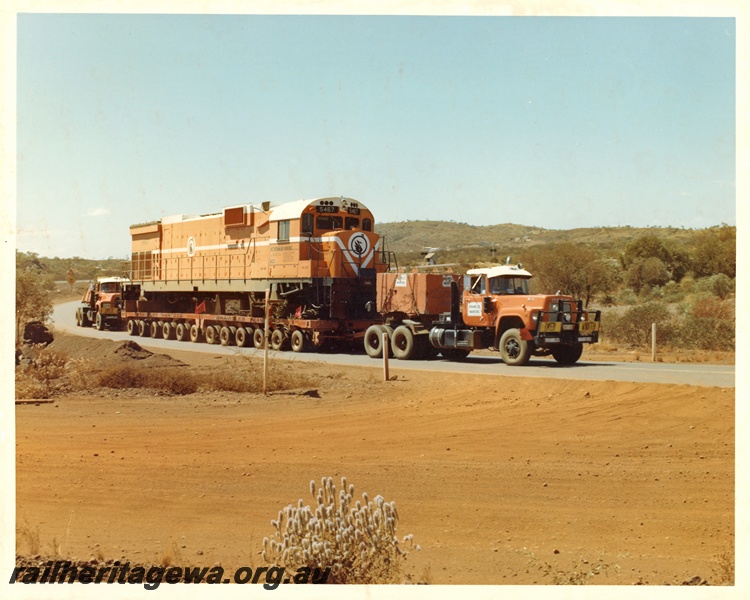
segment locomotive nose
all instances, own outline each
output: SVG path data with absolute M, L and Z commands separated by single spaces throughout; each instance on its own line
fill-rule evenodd
M 340 261 L 335 261 L 343 270 L 340 276 L 347 276 L 360 277 L 369 273 L 374 275 L 376 259 L 375 254 L 378 248 L 380 239 L 376 233 L 359 230 L 350 230 L 333 232 L 325 235 L 336 254 L 340 255 Z

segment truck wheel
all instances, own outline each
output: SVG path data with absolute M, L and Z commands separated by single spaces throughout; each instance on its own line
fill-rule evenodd
M 464 359 L 470 354 L 470 350 L 464 349 L 440 349 L 440 353 L 448 360 L 455 361 L 459 361 Z
M 382 358 L 383 349 L 382 336 L 385 331 L 382 326 L 375 324 L 367 328 L 364 338 L 364 347 L 367 355 L 373 358 Z
M 153 320 L 149 325 L 150 337 L 157 339 L 162 337 L 162 328 L 159 322 Z
M 253 335 L 253 344 L 256 349 L 262 349 L 264 346 L 265 338 L 265 334 L 264 330 L 260 327 L 259 327 L 254 330 Z
M 138 320 L 138 335 L 141 337 L 148 337 L 150 333 L 150 327 L 148 323 L 144 320 Z
M 551 348 L 551 352 L 554 358 L 559 364 L 568 365 L 575 364 L 582 355 L 583 348 L 583 344 L 578 343 L 567 345 L 561 345 Z
M 129 335 L 134 336 L 138 333 L 138 326 L 136 320 L 132 319 L 128 319 L 126 324 L 127 332 Z
M 394 330 L 391 342 L 391 347 L 394 355 L 397 359 L 406 360 L 413 358 L 414 352 L 414 337 L 411 330 L 408 327 L 401 325 Z
M 197 324 L 192 324 L 190 327 L 190 341 L 194 343 L 199 343 L 203 341 L 203 334 L 200 328 Z
M 220 330 L 219 337 L 219 341 L 222 346 L 228 346 L 234 344 L 234 336 L 231 331 L 229 327 L 223 326 Z
M 169 322 L 165 322 L 162 326 L 162 337 L 165 339 L 175 339 L 175 327 L 173 323 Z
M 236 346 L 241 347 L 247 347 L 251 345 L 252 337 L 252 332 L 244 327 L 238 327 L 235 333 L 235 342 Z
M 307 347 L 307 342 L 304 333 L 300 330 L 294 330 L 291 335 L 290 340 L 291 347 L 292 351 L 297 352 L 302 352 L 306 351 Z
M 101 313 L 97 312 L 95 320 L 95 325 L 97 330 L 101 331 L 104 330 L 105 326 L 105 321 Z
M 219 333 L 216 326 L 209 325 L 205 327 L 205 339 L 208 344 L 217 344 L 219 340 Z
M 184 323 L 181 322 L 176 325 L 175 330 L 175 337 L 178 341 L 183 342 L 188 340 L 190 336 L 189 327 Z
M 279 351 L 280 350 L 285 350 L 288 345 L 288 338 L 283 330 L 279 329 L 275 329 L 271 335 L 270 345 L 271 349 Z
M 500 350 L 503 361 L 510 366 L 522 366 L 528 363 L 532 352 L 532 345 L 526 340 L 522 339 L 519 329 L 514 328 L 506 331 L 502 336 L 500 342 Z

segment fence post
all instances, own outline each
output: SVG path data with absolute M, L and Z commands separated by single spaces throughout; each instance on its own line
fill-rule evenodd
M 384 381 L 389 381 L 389 350 L 388 352 L 389 345 L 388 334 L 385 332 L 383 332 L 382 337 L 383 362 L 384 374 Z
M 652 323 L 651 331 L 652 345 L 652 362 L 656 362 L 656 323 Z
M 269 332 L 269 310 L 270 288 L 266 288 L 265 293 L 265 307 L 264 311 L 265 315 L 264 330 L 264 350 L 263 373 L 263 391 L 264 395 L 267 395 L 267 382 L 268 360 Z

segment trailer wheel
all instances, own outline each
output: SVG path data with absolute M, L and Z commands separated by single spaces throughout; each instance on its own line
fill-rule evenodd
M 88 311 L 84 309 L 82 309 L 81 316 L 81 326 L 83 327 L 87 327 L 90 325 L 90 321 L 88 317 Z
M 500 350 L 503 361 L 510 366 L 522 366 L 528 363 L 532 352 L 532 345 L 521 337 L 520 330 L 516 328 L 512 328 L 507 330 L 502 336 L 500 342 Z
M 404 360 L 408 360 L 414 357 L 414 337 L 411 330 L 408 327 L 401 325 L 394 330 L 391 345 L 393 354 L 397 359 Z
M 79 328 L 81 325 L 81 309 L 79 308 L 77 309 L 76 310 L 75 316 L 76 322 L 76 324 Z
M 138 335 L 141 337 L 149 337 L 150 331 L 150 327 L 148 323 L 144 320 L 138 320 Z
M 551 352 L 554 358 L 559 364 L 568 365 L 575 364 L 582 355 L 583 348 L 583 344 L 578 343 L 567 345 L 560 345 L 551 348 Z
M 252 333 L 248 331 L 245 327 L 238 327 L 235 333 L 235 342 L 236 346 L 241 347 L 247 347 L 251 344 L 252 338 Z
M 205 339 L 208 344 L 217 344 L 219 340 L 219 333 L 216 326 L 209 325 L 205 327 Z
M 156 339 L 161 338 L 162 331 L 162 327 L 160 325 L 158 321 L 152 321 L 149 326 L 150 336 L 151 337 Z
M 162 337 L 165 339 L 175 339 L 175 327 L 173 323 L 169 322 L 165 322 L 162 326 Z
M 126 324 L 127 332 L 129 335 L 134 336 L 138 333 L 138 326 L 136 320 L 132 319 L 128 319 Z
M 300 330 L 294 330 L 291 335 L 290 342 L 292 351 L 297 352 L 302 352 L 306 351 L 307 347 L 307 341 L 304 333 Z
M 253 344 L 256 349 L 263 349 L 265 341 L 265 333 L 263 329 L 259 327 L 254 330 L 253 335 Z
M 288 346 L 288 337 L 285 332 L 281 329 L 275 329 L 271 335 L 270 345 L 271 349 L 279 351 L 280 350 L 285 350 Z
M 383 353 L 383 347 L 382 338 L 385 331 L 382 326 L 376 324 L 372 325 L 366 330 L 364 338 L 364 347 L 366 354 L 372 358 L 381 358 Z
M 190 333 L 188 324 L 181 322 L 176 325 L 175 330 L 175 337 L 178 341 L 183 342 L 187 341 L 190 337 Z
M 200 328 L 197 324 L 192 324 L 190 327 L 190 341 L 194 343 L 199 343 L 203 341 L 203 334 Z
M 231 330 L 228 326 L 224 326 L 220 328 L 219 337 L 219 341 L 222 346 L 228 346 L 234 344 L 234 336 Z
M 464 359 L 470 354 L 470 350 L 464 349 L 458 349 L 452 348 L 450 349 L 440 349 L 440 353 L 448 360 L 455 361 L 459 361 Z

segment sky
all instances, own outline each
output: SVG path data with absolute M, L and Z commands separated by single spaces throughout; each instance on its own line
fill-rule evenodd
M 130 251 L 129 225 L 170 215 L 212 213 L 230 205 L 345 195 L 368 205 L 378 221 L 450 220 L 478 225 L 515 223 L 552 229 L 606 226 L 669 226 L 695 228 L 736 222 L 735 19 L 728 17 L 560 17 L 26 14 L 17 18 L 17 249 L 47 256 L 126 259 Z

